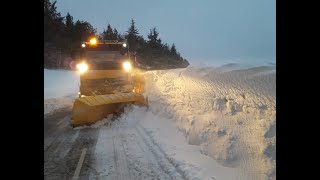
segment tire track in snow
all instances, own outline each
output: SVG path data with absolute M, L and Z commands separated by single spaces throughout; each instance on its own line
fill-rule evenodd
M 169 157 L 168 156 L 160 146 L 156 143 L 155 142 L 151 136 L 146 132 L 142 126 L 138 124 L 136 127 L 136 130 L 143 141 L 149 149 L 150 151 L 154 156 L 158 162 L 162 170 L 168 174 L 172 179 L 188 179 L 186 173 L 181 169 L 177 163 L 175 163 L 173 159 Z
M 51 173 L 55 173 L 60 170 L 67 166 L 66 163 L 65 158 L 66 156 L 70 151 L 75 141 L 78 137 L 78 131 L 68 131 L 70 132 L 63 133 L 59 135 L 52 141 L 50 146 L 48 146 L 44 153 L 44 170 L 45 178 L 47 175 L 47 179 Z M 62 172 L 60 177 L 61 177 L 68 176 Z
M 124 151 L 123 144 L 122 140 L 120 138 L 118 133 L 117 135 L 116 135 L 112 137 L 113 145 L 113 149 L 115 166 L 116 170 L 117 178 L 119 180 L 125 180 L 130 179 L 130 174 L 129 169 L 127 163 L 126 155 Z
M 114 170 L 113 148 L 112 146 L 113 144 L 112 136 L 113 136 L 111 129 L 107 128 L 103 128 L 99 129 L 98 137 L 92 154 L 90 158 L 89 165 L 90 163 L 89 178 L 90 180 L 99 179 L 114 179 L 116 178 L 112 177 Z
M 118 126 L 114 123 L 111 129 L 106 128 L 100 129 L 99 137 L 95 148 L 94 155 L 91 160 L 91 169 L 89 175 L 89 179 L 134 179 L 138 180 L 143 179 L 184 179 L 177 176 L 170 176 L 164 169 L 172 168 L 170 164 L 166 161 L 163 161 L 164 156 L 155 155 L 152 151 L 156 147 L 150 148 L 143 139 L 143 135 L 139 135 L 135 125 L 132 127 L 125 126 L 125 122 L 120 122 L 123 123 Z
M 67 127 L 68 129 L 69 121 L 71 117 L 70 115 L 65 116 L 61 118 L 59 115 L 56 115 L 61 119 L 54 125 L 48 125 L 53 127 L 48 127 L 45 129 L 44 144 L 44 152 L 45 152 L 51 147 L 52 143 L 56 141 L 57 139 L 61 137 L 62 136 L 59 136 Z M 53 119 L 57 116 L 51 116 L 49 117 L 45 117 L 44 122 L 46 124 L 53 124 L 52 119 Z M 62 112 L 63 114 L 65 113 L 63 112 Z
M 130 155 L 130 150 L 136 151 L 140 152 L 138 153 L 140 154 L 133 156 L 130 167 L 131 166 L 138 174 L 143 173 L 148 177 L 154 177 L 151 179 L 171 179 L 171 177 L 165 171 L 163 166 L 159 161 L 156 156 L 152 153 L 150 149 L 143 140 L 141 136 L 142 135 L 139 135 L 137 130 L 135 129 L 132 134 L 132 138 L 129 138 L 129 139 L 131 143 L 127 146 L 127 144 L 125 144 L 125 145 L 128 155 Z M 130 147 L 130 149 L 127 148 Z M 146 177 L 143 178 L 146 179 Z

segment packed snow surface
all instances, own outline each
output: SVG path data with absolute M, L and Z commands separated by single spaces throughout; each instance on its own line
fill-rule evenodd
M 150 106 L 148 110 L 136 107 L 127 108 L 124 114 L 112 126 L 126 127 L 136 123 L 142 132 L 150 136 L 150 144 L 157 146 L 162 155 L 175 166 L 186 179 L 276 179 L 276 69 L 275 65 L 255 66 L 246 66 L 239 64 L 227 64 L 219 67 L 193 66 L 182 69 L 149 71 L 144 73 L 146 80 L 146 91 L 144 95 L 148 96 Z M 45 94 L 44 105 L 46 114 L 64 106 L 71 107 L 78 90 L 79 76 L 73 71 L 59 71 L 45 70 L 45 86 Z M 106 119 L 90 127 L 103 129 Z M 138 156 L 139 152 L 130 152 L 132 157 Z

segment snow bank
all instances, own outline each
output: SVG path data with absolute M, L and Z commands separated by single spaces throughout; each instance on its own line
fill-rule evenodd
M 52 70 L 44 69 L 44 114 L 47 114 L 55 111 L 56 110 L 63 108 L 71 108 L 74 100 L 77 96 L 77 94 L 79 91 L 79 74 L 73 71 L 61 70 Z
M 79 91 L 79 79 L 80 81 L 79 75 L 75 71 L 59 70 L 52 70 L 44 69 L 44 99 L 55 98 L 59 98 L 68 95 L 73 94 L 77 94 Z
M 254 179 L 275 179 L 276 151 L 276 81 L 276 66 L 270 65 L 256 67 L 244 66 L 240 64 L 229 64 L 219 67 L 199 67 L 191 66 L 185 69 L 168 70 L 158 71 L 150 71 L 145 73 L 147 81 L 147 94 L 149 98 L 151 111 L 155 114 L 166 117 L 175 121 L 177 126 L 184 134 L 190 144 L 200 146 L 203 154 L 210 156 L 225 166 L 230 167 L 242 167 Z

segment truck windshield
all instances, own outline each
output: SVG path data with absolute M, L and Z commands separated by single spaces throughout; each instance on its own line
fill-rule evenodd
M 116 51 L 87 51 L 86 54 L 86 59 L 92 61 L 98 62 L 107 61 L 119 61 L 125 59 L 126 56 L 121 54 L 120 52 Z
M 107 70 L 118 69 L 122 69 L 122 62 L 126 60 L 127 58 L 127 56 L 121 54 L 117 51 L 87 51 L 86 54 L 86 59 L 91 70 Z
M 122 62 L 128 59 L 126 52 L 126 48 L 123 47 L 122 44 L 99 44 L 95 46 L 87 46 L 85 49 L 85 58 L 91 70 L 105 70 L 118 69 L 122 69 Z
M 87 62 L 90 70 L 116 70 L 123 69 L 122 62 L 122 61 L 113 62 L 111 61 L 102 61 L 100 62 L 89 60 Z

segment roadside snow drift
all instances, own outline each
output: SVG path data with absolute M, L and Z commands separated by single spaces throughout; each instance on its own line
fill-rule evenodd
M 200 146 L 202 153 L 211 157 L 223 165 L 229 167 L 238 167 L 242 168 L 254 179 L 276 179 L 276 173 L 275 169 L 276 163 L 276 73 L 275 66 L 264 66 L 247 68 L 237 64 L 228 64 L 217 68 L 211 67 L 189 67 L 185 69 L 154 71 L 150 71 L 145 73 L 147 81 L 147 94 L 149 98 L 150 107 L 152 112 L 173 120 L 176 124 L 177 128 L 183 132 L 189 144 Z
M 66 107 L 71 108 L 74 100 L 77 96 L 77 94 L 79 91 L 79 79 L 80 81 L 79 75 L 75 71 L 59 70 L 52 70 L 44 69 L 44 114 L 47 114 L 59 109 L 64 108 Z
M 45 99 L 52 98 L 59 98 L 68 95 L 73 95 L 78 93 L 79 91 L 79 79 L 80 81 L 79 75 L 76 71 L 60 70 L 52 70 L 44 69 L 44 95 Z

